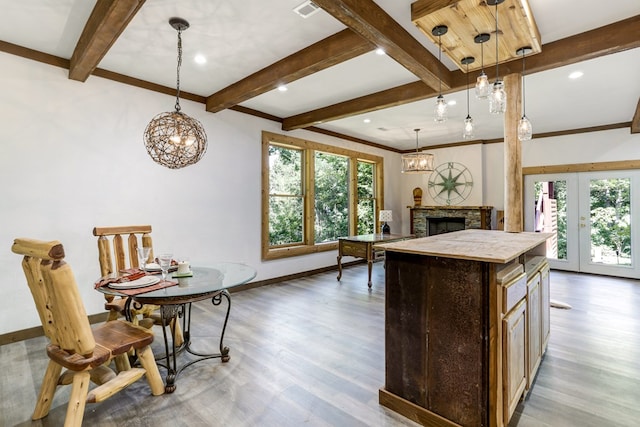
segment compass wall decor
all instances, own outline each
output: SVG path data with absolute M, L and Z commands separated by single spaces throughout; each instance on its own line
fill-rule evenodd
M 467 167 L 460 163 L 454 162 L 446 162 L 436 167 L 429 177 L 428 182 L 428 187 L 429 193 L 434 200 L 449 205 L 455 205 L 464 201 L 470 194 L 472 190 L 473 184 L 472 176 Z

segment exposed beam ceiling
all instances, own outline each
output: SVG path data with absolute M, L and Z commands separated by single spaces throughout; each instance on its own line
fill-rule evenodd
M 206 107 L 207 111 L 214 113 L 238 104 L 244 101 L 274 89 L 279 85 L 289 83 L 373 50 L 375 46 L 350 29 L 346 29 L 289 56 L 233 84 L 208 97 Z
M 326 37 L 256 72 L 247 72 L 245 77 L 208 96 L 206 89 L 182 93 L 183 98 L 206 104 L 207 111 L 213 112 L 230 109 L 282 122 L 283 130 L 301 129 L 317 130 L 314 125 L 324 123 L 334 130 L 320 129 L 324 133 L 334 133 L 340 126 L 334 127 L 327 122 L 416 102 L 437 96 L 441 75 L 444 94 L 455 94 L 466 89 L 467 77 L 461 70 L 451 71 L 423 46 L 418 35 L 414 36 L 378 5 L 383 3 L 370 0 L 313 0 L 324 9 L 326 19 L 335 18 L 348 28 Z M 159 79 L 145 80 L 146 73 L 129 74 L 126 67 L 105 69 L 96 67 L 106 57 L 104 66 L 109 59 L 108 52 L 112 47 L 115 52 L 125 39 L 130 44 L 133 39 L 121 36 L 129 23 L 139 31 L 140 20 L 149 18 L 139 10 L 147 11 L 144 0 L 97 0 L 94 7 L 88 5 L 83 23 L 78 29 L 79 37 L 74 49 L 72 43 L 68 51 L 74 51 L 69 60 L 67 55 L 58 56 L 31 49 L 6 41 L 0 41 L 0 50 L 64 68 L 69 70 L 69 78 L 85 82 L 90 74 L 175 96 L 175 88 L 156 83 Z M 334 97 L 328 102 L 315 103 L 311 110 L 288 108 L 291 113 L 278 114 L 262 106 L 261 102 L 240 104 L 267 93 L 279 85 L 292 82 L 350 60 L 360 61 L 371 56 L 363 55 L 378 46 L 382 47 L 389 57 L 419 78 L 411 83 L 411 74 L 398 82 L 367 91 L 354 91 L 357 95 Z M 528 56 L 526 62 L 526 74 L 533 74 L 640 47 L 640 14 L 620 21 L 543 45 L 542 53 Z M 500 65 L 500 75 L 522 72 L 521 61 L 516 60 Z M 633 133 L 640 133 L 640 100 L 629 125 Z M 428 0 L 445 6 L 458 2 L 453 0 Z M 489 66 L 486 71 L 490 79 L 495 78 L 495 69 Z M 354 132 L 349 138 L 362 138 L 366 133 Z M 482 137 L 489 141 L 494 136 Z M 158 57 L 155 51 L 149 57 Z M 371 139 L 380 142 L 385 138 Z M 140 19 L 132 20 L 138 14 Z
M 89 18 L 79 39 L 70 61 L 69 78 L 84 82 L 95 69 L 113 44 L 146 0 L 98 0 Z
M 433 88 L 438 88 L 441 81 L 443 90 L 451 87 L 448 69 L 440 62 L 401 26 L 373 1 L 367 0 L 313 0 L 328 13 L 356 32 L 376 46 L 383 48 L 388 55 L 415 75 L 426 84 Z
M 531 74 L 630 49 L 640 47 L 640 27 L 640 15 L 613 24 L 544 45 L 541 53 L 527 58 L 526 74 Z M 283 130 L 298 129 L 329 121 L 425 99 L 434 96 L 434 92 L 420 82 L 415 82 L 369 95 L 288 117 L 283 120 Z M 450 91 L 463 90 L 467 85 L 466 75 L 460 71 L 448 71 L 452 87 Z M 503 65 L 504 74 L 521 72 L 521 62 L 516 59 Z M 495 78 L 495 70 L 491 68 L 485 70 L 490 79 Z

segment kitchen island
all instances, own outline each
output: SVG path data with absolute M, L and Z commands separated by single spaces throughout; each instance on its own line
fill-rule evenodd
M 423 425 L 448 426 L 506 426 L 515 407 L 530 385 L 539 363 L 529 366 L 533 361 L 529 355 L 530 342 L 535 342 L 541 358 L 548 337 L 549 277 L 545 254 L 545 242 L 552 235 L 543 233 L 510 233 L 499 231 L 469 229 L 440 235 L 375 246 L 385 251 L 385 386 L 379 390 L 379 403 Z M 533 308 L 537 316 L 529 320 L 527 316 L 527 308 Z

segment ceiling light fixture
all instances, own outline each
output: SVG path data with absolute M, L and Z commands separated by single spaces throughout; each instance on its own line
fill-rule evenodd
M 487 0 L 487 5 L 495 5 L 495 22 L 496 26 L 495 30 L 496 46 L 496 79 L 494 83 L 492 92 L 490 96 L 490 113 L 495 114 L 500 114 L 505 112 L 506 106 L 506 95 L 503 82 L 499 79 L 499 62 L 498 39 L 499 32 L 498 21 L 498 5 L 504 2 L 504 0 Z
M 490 34 L 486 33 L 475 35 L 474 39 L 475 43 L 481 44 L 481 72 L 476 81 L 475 90 L 476 97 L 479 99 L 485 99 L 489 97 L 490 91 L 490 86 L 487 75 L 484 70 L 484 63 L 483 59 L 484 55 L 483 50 L 484 43 L 490 39 Z
M 569 77 L 571 79 L 577 79 L 583 76 L 583 72 L 581 71 L 575 71 L 571 73 L 570 72 Z
M 435 110 L 435 115 L 434 120 L 437 122 L 445 122 L 447 119 L 447 105 L 442 94 L 442 82 L 440 70 L 442 64 L 439 64 L 438 76 L 439 80 L 439 95 L 437 98 Z M 448 27 L 444 25 L 438 25 L 432 29 L 432 34 L 438 37 L 439 56 L 438 57 L 440 63 L 441 61 L 442 45 L 441 40 L 441 36 L 447 33 Z
M 172 169 L 177 169 L 197 163 L 203 156 L 207 147 L 207 137 L 204 129 L 199 121 L 181 112 L 179 101 L 180 93 L 180 69 L 182 61 L 182 46 L 181 33 L 189 27 L 189 23 L 181 18 L 170 18 L 169 23 L 178 33 L 178 52 L 175 111 L 161 113 L 155 116 L 147 126 L 144 133 L 145 146 L 148 153 L 155 162 Z
M 474 137 L 474 127 L 473 120 L 470 115 L 469 94 L 469 65 L 475 61 L 475 57 L 466 57 L 461 60 L 462 64 L 466 65 L 467 87 L 466 93 L 467 99 L 467 116 L 464 121 L 463 134 L 463 139 L 470 139 Z
M 525 93 L 525 55 L 531 52 L 532 50 L 530 46 L 526 46 L 519 49 L 515 52 L 519 55 L 522 55 L 522 102 L 523 114 L 518 124 L 517 133 L 520 141 L 526 141 L 532 139 L 532 126 L 530 122 L 526 116 Z
M 418 147 L 418 133 L 421 129 L 413 129 L 416 133 L 416 149 L 415 153 L 411 153 L 403 154 L 401 158 L 402 164 L 402 173 L 425 173 L 433 171 L 434 155 L 429 153 L 419 152 Z

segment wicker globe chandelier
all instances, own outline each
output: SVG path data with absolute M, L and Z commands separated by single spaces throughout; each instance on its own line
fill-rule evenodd
M 153 160 L 163 166 L 173 169 L 179 169 L 196 163 L 203 157 L 207 147 L 207 138 L 205 130 L 199 121 L 181 112 L 179 101 L 180 93 L 180 69 L 182 62 L 182 45 L 181 32 L 189 28 L 189 24 L 186 20 L 179 18 L 171 18 L 168 23 L 178 31 L 178 55 L 175 111 L 161 113 L 155 116 L 147 126 L 144 133 L 144 138 L 146 150 Z

